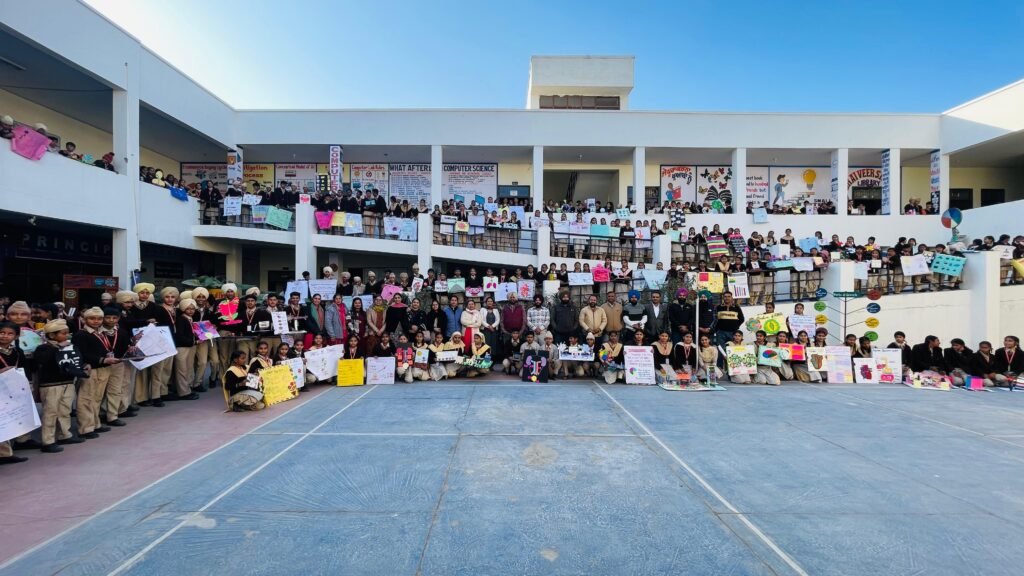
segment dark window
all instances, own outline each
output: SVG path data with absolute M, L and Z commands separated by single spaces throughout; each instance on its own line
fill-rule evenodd
M 955 188 L 950 188 L 950 206 L 962 210 L 973 208 L 973 189 Z
M 1005 202 L 1005 189 L 981 189 L 981 205 L 982 207 Z
M 554 95 L 542 95 L 539 99 L 539 104 L 541 109 L 570 109 L 593 110 L 620 110 L 620 98 L 616 96 L 592 96 L 570 95 L 566 96 Z

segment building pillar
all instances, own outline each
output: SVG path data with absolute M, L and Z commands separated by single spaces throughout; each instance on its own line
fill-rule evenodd
M 532 175 L 532 189 L 531 193 L 533 199 L 532 204 L 534 212 L 539 210 L 543 212 L 544 200 L 544 150 L 543 146 L 533 146 Z
M 443 191 L 443 146 L 439 145 L 431 145 L 431 200 L 430 198 L 431 209 L 435 206 L 440 206 L 444 196 Z
M 112 275 L 117 276 L 121 289 L 129 289 L 132 285 L 132 272 L 141 267 L 141 251 L 138 227 L 139 215 L 138 189 L 139 181 L 137 175 L 139 171 L 139 119 L 138 72 L 130 63 L 126 63 L 126 90 L 113 90 L 112 95 L 112 127 L 114 162 L 116 171 L 127 176 L 123 179 L 128 193 L 129 205 L 121 208 L 129 210 L 131 215 L 125 229 L 116 229 L 113 233 Z
M 313 236 L 316 232 L 315 225 L 314 209 L 312 205 L 300 203 L 295 206 L 295 268 L 297 275 L 307 270 L 312 278 L 318 278 L 320 275 L 317 269 L 317 252 L 313 244 Z
M 882 209 L 883 213 L 887 213 L 891 215 L 897 215 L 901 213 L 902 204 L 902 189 L 901 185 L 902 181 L 901 166 L 901 150 L 897 148 L 888 149 L 889 188 L 890 188 L 888 208 L 888 213 L 883 205 Z
M 950 200 L 950 158 L 949 154 L 941 154 L 939 166 L 939 206 L 936 207 L 936 212 L 941 215 L 943 212 L 951 207 Z M 973 205 L 973 197 L 972 199 L 972 207 Z
M 847 216 L 848 192 L 846 182 L 849 171 L 849 148 L 841 148 L 832 151 L 831 156 L 831 178 L 833 202 L 835 203 L 837 215 Z M 774 182 L 769 184 L 774 186 Z
M 242 284 L 243 272 L 243 247 L 238 241 L 232 241 L 225 259 L 225 281 L 238 284 Z
M 976 344 L 983 339 L 992 342 L 995 348 L 1001 346 L 1002 337 L 1000 311 L 1001 306 L 1000 287 L 1000 258 L 998 253 L 987 251 L 966 254 L 967 260 L 962 276 L 962 288 L 968 291 L 970 298 L 970 338 L 965 338 L 968 342 Z
M 420 272 L 425 277 L 428 270 L 433 267 L 432 258 L 433 226 L 433 221 L 430 214 L 419 214 L 417 217 L 417 262 L 419 266 Z
M 645 180 L 646 152 L 645 147 L 640 146 L 634 148 L 633 161 L 633 178 L 634 204 L 638 215 L 646 215 Z
M 850 261 L 833 261 L 823 273 L 821 287 L 825 289 L 828 294 L 824 300 L 830 308 L 824 312 L 815 311 L 812 306 L 807 306 L 808 314 L 816 316 L 823 313 L 830 320 L 824 325 L 828 332 L 827 342 L 834 344 L 842 344 L 845 334 L 842 330 L 850 328 L 842 325 L 843 319 L 840 313 L 843 308 L 842 301 L 834 297 L 833 293 L 837 291 L 853 291 L 854 285 L 854 263 Z M 848 302 L 846 305 L 850 310 L 858 307 Z
M 540 264 L 550 262 L 554 255 L 551 249 L 551 227 L 543 227 L 537 230 L 536 229 L 537 239 L 537 261 L 535 266 L 539 268 Z
M 664 264 L 664 270 L 670 270 L 672 263 L 672 251 L 671 236 L 667 234 L 655 236 L 653 239 L 653 264 L 655 265 L 660 262 Z
M 746 183 L 747 161 L 747 150 L 744 148 L 735 148 L 732 153 L 733 191 L 732 205 L 734 214 L 746 214 Z

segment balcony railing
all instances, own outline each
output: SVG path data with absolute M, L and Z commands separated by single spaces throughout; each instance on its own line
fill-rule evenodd
M 552 256 L 557 257 L 581 259 L 602 260 L 609 259 L 616 262 L 624 260 L 649 264 L 653 263 L 653 240 L 622 239 L 615 237 L 592 235 L 584 235 L 558 232 L 552 234 Z
M 316 228 L 319 234 L 364 238 L 372 238 L 416 242 L 418 238 L 418 222 L 416 218 L 407 218 L 384 216 L 365 216 L 360 213 L 318 211 L 314 213 L 316 220 Z
M 199 203 L 198 216 L 198 223 L 205 225 L 216 225 L 284 231 L 295 231 L 295 211 L 269 206 L 259 206 L 241 205 L 240 214 L 225 216 L 223 207 Z
M 537 255 L 537 230 L 497 226 L 471 226 L 464 222 L 454 223 L 433 223 L 433 244 L 441 246 L 448 246 L 533 255 Z

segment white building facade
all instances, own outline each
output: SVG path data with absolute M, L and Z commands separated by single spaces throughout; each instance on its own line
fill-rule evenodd
M 0 149 L 0 211 L 13 221 L 33 216 L 67 226 L 88 225 L 109 236 L 109 274 L 128 287 L 135 270 L 147 278 L 160 277 L 143 252 L 182 251 L 182 277 L 191 275 L 190 261 L 205 255 L 224 259 L 214 267 L 228 278 L 265 286 L 333 262 L 344 268 L 405 267 L 417 261 L 423 271 L 442 262 L 513 266 L 568 261 L 557 256 L 549 229 L 529 233 L 516 252 L 436 242 L 431 219 L 420 216 L 415 240 L 368 238 L 322 233 L 310 205 L 297 206 L 289 229 L 203 224 L 196 199 L 181 201 L 137 178 L 140 165 L 161 167 L 165 172 L 185 176 L 201 165 L 218 172 L 232 149 L 242 152 L 247 177 L 313 179 L 329 170 L 331 145 L 343 146 L 342 182 L 348 186 L 370 180 L 433 205 L 459 196 L 525 194 L 535 211 L 547 200 L 566 198 L 565 181 L 572 179 L 576 198 L 636 207 L 636 217 L 663 223 L 666 216 L 645 214 L 646 200 L 663 201 L 677 166 L 693 170 L 679 199 L 701 201 L 702 174 L 720 169 L 731 177 L 733 214 L 689 215 L 685 228 L 715 225 L 781 233 L 790 228 L 798 239 L 820 232 L 890 243 L 905 235 L 932 244 L 950 237 L 935 216 L 902 216 L 901 209 L 912 198 L 969 208 L 962 230 L 971 237 L 994 232 L 1019 233 L 1024 207 L 1024 82 L 1015 84 L 938 114 L 801 114 L 629 111 L 634 65 L 631 57 L 534 57 L 524 110 L 235 110 L 88 7 L 75 0 L 36 3 L 0 0 L 0 55 L 14 64 L 2 70 L 6 86 L 29 86 L 46 78 L 52 86 L 82 89 L 76 96 L 14 88 L 0 90 L 0 112 L 23 122 L 47 121 L 50 132 L 91 145 L 94 157 L 112 150 L 117 174 L 49 154 L 35 162 Z M 806 198 L 831 198 L 839 209 L 837 215 L 779 215 L 757 225 L 744 207 L 770 198 L 780 174 Z M 883 195 L 869 197 L 883 215 L 847 215 L 845 206 L 865 189 L 877 189 L 882 172 L 889 176 Z M 670 237 L 655 238 L 652 262 L 670 263 Z M 982 209 L 995 198 L 1005 204 Z M 988 319 L 998 322 L 998 309 Z

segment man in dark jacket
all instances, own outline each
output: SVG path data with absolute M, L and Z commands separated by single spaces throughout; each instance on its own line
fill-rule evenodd
M 718 345 L 724 345 L 732 339 L 733 335 L 743 324 L 745 320 L 742 308 L 734 302 L 731 292 L 723 292 L 722 303 L 715 308 L 715 332 L 716 336 L 715 341 Z
M 661 332 L 669 329 L 669 315 L 667 305 L 661 301 L 661 296 L 660 292 L 654 291 L 650 295 L 651 300 L 645 307 L 645 313 L 647 320 L 644 327 L 645 336 L 647 342 L 654 342 L 658 337 Z
M 563 292 L 560 297 L 560 301 L 553 306 L 551 313 L 551 321 L 554 340 L 556 344 L 567 342 L 569 335 L 577 333 L 579 312 L 571 302 L 568 292 Z
M 929 370 L 945 374 L 946 370 L 945 364 L 942 353 L 941 343 L 938 337 L 933 335 L 928 335 L 923 343 L 913 346 L 911 353 L 911 369 L 916 372 Z
M 677 300 L 670 305 L 668 310 L 669 318 L 669 325 L 671 330 L 672 340 L 674 344 L 681 341 L 684 334 L 693 332 L 694 316 L 694 306 L 686 301 L 685 289 L 680 289 L 677 295 Z

